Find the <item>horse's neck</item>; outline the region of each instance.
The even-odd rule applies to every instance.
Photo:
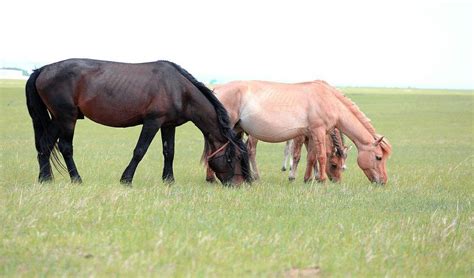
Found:
[[[340,113],[340,114],[337,126],[346,136],[354,142],[358,149],[362,148],[367,145],[373,143],[374,139],[373,135],[369,131],[359,119],[348,109],[344,107],[345,113]]]
[[[228,140],[221,134],[219,124],[217,113],[214,107],[206,98],[198,93],[190,94],[192,96],[194,105],[188,105],[186,113],[191,122],[199,129],[211,145],[215,148],[221,145]]]
[[[247,90],[239,82],[233,82],[228,84],[217,87],[214,91],[219,101],[223,104],[227,111],[230,118],[232,128],[238,121],[240,116],[242,94]]]

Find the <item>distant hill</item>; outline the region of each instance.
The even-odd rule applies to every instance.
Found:
[[[29,75],[28,71],[20,68],[12,67],[2,67],[4,68],[0,68],[0,79],[26,79],[30,76]]]

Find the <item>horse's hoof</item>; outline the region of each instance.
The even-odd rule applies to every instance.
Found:
[[[169,184],[173,184],[175,181],[176,180],[172,177],[167,177],[169,178],[164,178],[162,179],[164,183]]]
[[[52,176],[41,176],[38,178],[38,182],[41,183],[45,183],[52,182],[53,180]]]
[[[121,178],[120,183],[123,185],[127,186],[131,186],[132,182],[132,179],[130,178]]]
[[[312,179],[310,178],[304,178],[304,183],[308,183],[312,182]]]
[[[281,170],[281,171],[285,172],[283,171],[286,171],[286,167],[282,167]]]
[[[80,176],[76,177],[72,177],[71,179],[71,183],[77,184],[81,184],[82,182],[82,180]]]
[[[290,182],[293,182],[295,179],[295,177],[290,177],[288,178]]]

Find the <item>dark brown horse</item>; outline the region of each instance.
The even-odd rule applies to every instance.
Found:
[[[238,184],[250,180],[248,155],[242,141],[235,134],[230,127],[228,113],[210,90],[180,66],[168,61],[161,61],[137,64],[132,64],[83,59],[70,59],[45,66],[35,71],[28,80],[26,86],[26,96],[28,109],[33,122],[39,166],[39,182],[52,180],[52,171],[50,162],[51,154],[56,158],[56,143],[65,161],[72,182],[82,182],[73,159],[73,138],[76,121],[85,117],[101,124],[114,127],[128,127],[143,124],[142,130],[131,160],[121,177],[121,183],[131,183],[136,169],[157,132],[161,128],[164,160],[163,181],[173,181],[174,177],[172,165],[174,156],[175,127],[190,120],[200,129],[214,154],[208,161],[222,183]]]

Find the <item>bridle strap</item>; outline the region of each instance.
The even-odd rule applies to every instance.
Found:
[[[215,151],[209,155],[207,156],[207,160],[211,159],[213,157],[218,153],[224,149],[230,142],[231,141],[227,141],[227,142]]]

